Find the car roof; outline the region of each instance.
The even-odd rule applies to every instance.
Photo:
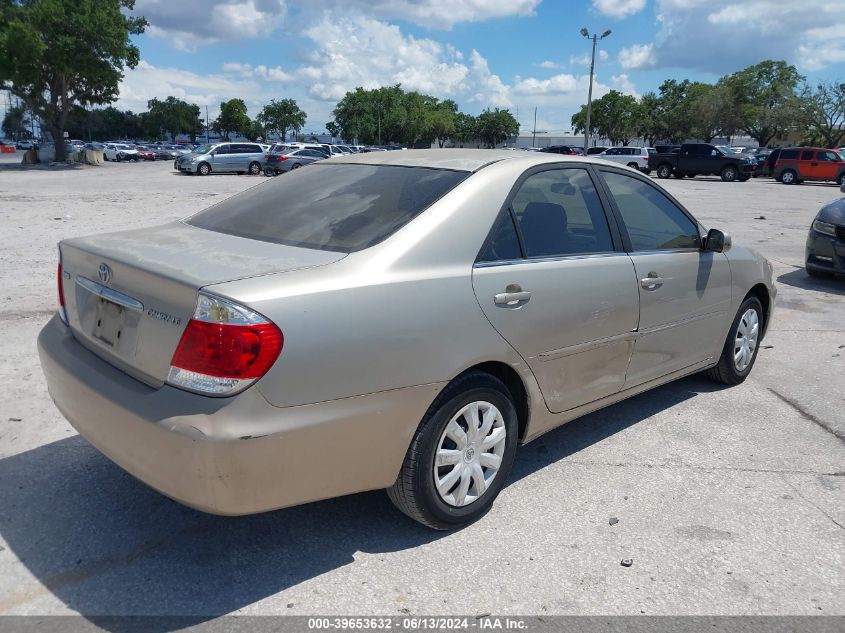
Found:
[[[351,163],[356,164],[389,165],[407,167],[423,167],[474,172],[490,164],[505,160],[523,162],[526,167],[548,163],[558,163],[563,162],[609,164],[604,161],[595,160],[594,156],[587,157],[535,152],[517,152],[505,150],[469,149],[447,148],[449,149],[428,149],[364,153],[340,156],[331,158],[331,164]]]

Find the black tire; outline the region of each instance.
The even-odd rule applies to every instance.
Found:
[[[735,166],[731,165],[727,165],[721,170],[720,175],[722,182],[733,182],[737,180],[739,176],[739,171]]]
[[[657,167],[656,174],[658,178],[663,179],[669,179],[672,175],[672,169],[670,165],[666,164],[662,164]]]
[[[741,383],[746,379],[754,365],[762,340],[762,332],[765,317],[760,301],[754,296],[748,296],[742,303],[737,313],[730,329],[717,364],[704,372],[708,379],[727,385],[736,385]],[[737,370],[734,358],[734,351],[738,328],[744,315],[749,309],[754,309],[757,313],[759,331],[757,340],[750,363],[741,371]]]
[[[249,164],[247,173],[250,175],[256,176],[261,174],[261,163],[254,161]]]
[[[266,177],[273,177],[277,175],[274,169],[270,167],[265,167],[264,171],[263,172]]]
[[[432,404],[421,422],[412,440],[396,482],[386,492],[397,508],[411,518],[433,529],[442,530],[454,529],[478,520],[488,511],[506,482],[512,466],[517,446],[518,425],[517,416],[510,392],[503,383],[491,375],[481,372],[470,372],[456,379],[441,392]],[[489,487],[473,502],[459,507],[445,503],[437,491],[433,474],[435,457],[441,437],[452,418],[464,407],[476,400],[492,403],[501,413],[506,434],[505,446],[500,467]]]
[[[641,170],[644,175],[650,175],[651,171],[651,169],[647,168]]]
[[[201,162],[197,167],[196,173],[203,176],[208,176],[211,172],[211,168],[209,164],[205,162]]]
[[[751,177],[752,176],[748,174],[744,174],[738,177],[739,182],[747,182]]]
[[[297,169],[301,167],[301,164],[295,163],[291,166],[291,170]]]
[[[778,180],[783,184],[790,185],[799,183],[798,182],[797,174],[794,170],[789,169],[785,170],[779,175]]]
[[[639,168],[638,164],[635,162],[630,162],[626,165],[629,167],[638,170]]]
[[[845,172],[841,172],[838,176],[836,180],[837,185],[842,186],[845,181]]]

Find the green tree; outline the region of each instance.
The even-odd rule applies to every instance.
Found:
[[[173,138],[179,134],[188,134],[193,142],[198,134],[203,131],[204,125],[200,117],[200,108],[196,104],[192,104],[172,96],[168,96],[164,101],[154,98],[147,102],[148,112],[145,118],[145,124],[147,128],[147,135],[153,137],[164,138],[165,133],[170,133]]]
[[[635,97],[613,90],[593,102],[590,122],[591,134],[596,133],[608,139],[615,145],[619,144],[626,145],[638,135],[642,126],[640,120],[641,108]],[[586,125],[586,104],[572,118],[573,127],[577,133],[584,134]]]
[[[463,147],[463,144],[478,138],[478,125],[477,118],[471,115],[461,112],[455,113],[453,138]]]
[[[647,146],[654,146],[658,140],[664,138],[664,129],[659,114],[660,104],[660,100],[657,94],[653,92],[648,92],[642,96],[639,102],[639,113],[637,131],[637,135],[645,140]]]
[[[431,104],[426,115],[426,135],[429,135],[438,142],[439,147],[443,147],[446,141],[454,135],[456,130],[456,117],[458,113],[458,105],[453,101],[448,99],[441,102]]]
[[[788,131],[796,127],[796,122],[800,121],[802,113],[801,101],[797,94],[798,87],[804,80],[795,67],[782,61],[767,60],[725,77],[721,80],[732,92],[739,119],[739,129],[758,141],[761,147],[766,146],[773,138],[785,136]]]
[[[307,118],[307,114],[298,105],[294,99],[284,99],[278,100],[272,99],[261,111],[256,119],[260,123],[265,127],[268,134],[279,134],[285,140],[289,130],[296,132],[304,126]]]
[[[233,133],[245,136],[250,130],[252,122],[247,113],[247,107],[244,101],[238,98],[235,98],[220,104],[220,114],[214,122],[212,126],[215,132],[219,133],[224,139],[228,139],[230,133]]]
[[[488,108],[477,117],[477,129],[479,138],[491,148],[504,141],[509,137],[519,134],[519,124],[509,110],[496,108],[493,111]]]
[[[725,82],[721,81],[715,85],[698,82],[691,83],[687,92],[688,109],[691,116],[690,136],[709,142],[715,137],[722,136],[729,137],[734,135],[741,124],[731,88]]]
[[[129,16],[135,0],[1,0],[0,5],[0,88],[9,90],[23,101],[39,118],[56,143],[56,160],[65,160],[65,149],[63,139],[67,119],[74,105],[106,104],[116,99],[124,67],[134,68],[139,60],[139,49],[131,43],[130,36],[142,33],[147,23],[143,18]]]
[[[330,121],[326,123],[326,129],[329,134],[334,138],[338,138],[342,136],[341,129],[339,125],[334,121]]]
[[[267,136],[267,131],[261,123],[256,120],[251,123],[244,135],[248,140],[253,142],[261,140],[266,140]]]
[[[824,144],[827,148],[835,148],[840,146],[845,138],[845,84],[837,82],[829,82],[821,81],[814,87],[805,84],[801,92],[801,102],[804,118],[807,124],[809,137],[816,143]]]
[[[17,140],[32,138],[32,133],[30,129],[31,123],[29,114],[25,106],[21,105],[16,105],[8,109],[2,121],[2,128],[8,136]]]

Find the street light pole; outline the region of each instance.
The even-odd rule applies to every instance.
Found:
[[[589,146],[589,142],[591,119],[592,95],[594,70],[595,66],[595,57],[597,41],[603,39],[611,34],[611,30],[607,30],[600,36],[594,34],[591,36],[586,28],[582,28],[579,34],[592,40],[592,51],[589,84],[588,99],[584,140],[584,152],[586,156]]]

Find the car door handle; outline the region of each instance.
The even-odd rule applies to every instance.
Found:
[[[647,290],[655,290],[661,287],[664,281],[662,277],[659,276],[655,273],[651,273],[645,278],[641,279],[641,287]]]
[[[531,297],[531,292],[527,291],[523,291],[521,287],[517,284],[513,284],[506,287],[506,292],[494,295],[494,304],[502,306],[509,306],[514,307],[520,304],[523,304],[529,301]]]

